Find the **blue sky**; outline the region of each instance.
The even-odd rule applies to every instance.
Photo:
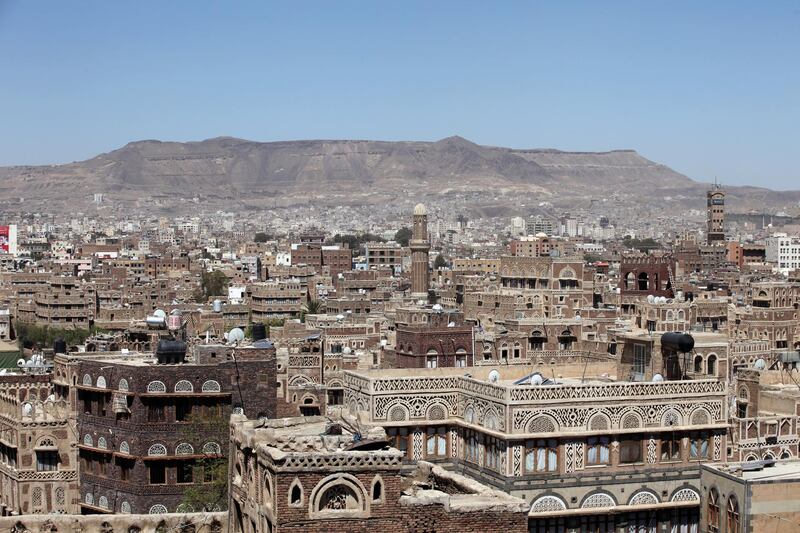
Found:
[[[262,141],[317,138],[433,140],[456,134],[482,144],[529,148],[543,147],[588,151],[630,148],[699,180],[800,189],[797,155],[800,151],[800,1],[511,2],[461,1],[396,2],[340,1],[233,2],[65,1],[0,0],[0,165],[54,163],[85,159],[138,139],[191,140],[227,135]]]

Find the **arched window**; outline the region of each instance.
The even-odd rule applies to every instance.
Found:
[[[727,513],[727,533],[740,533],[740,519],[738,502],[734,496],[730,496],[728,500]]]
[[[167,389],[164,383],[160,381],[153,381],[147,384],[147,393],[165,393]]]
[[[318,511],[330,511],[334,512],[358,510],[362,507],[358,496],[354,489],[348,485],[341,483],[337,483],[325,489],[319,498]]]
[[[165,514],[168,512],[166,507],[165,506],[160,504],[157,504],[152,506],[149,510],[149,514]]]
[[[202,385],[202,392],[220,392],[221,390],[220,384],[214,380],[207,380]]]
[[[302,506],[303,498],[303,492],[302,485],[299,480],[300,479],[295,478],[292,483],[289,490],[289,505],[295,507]]]
[[[131,512],[131,506],[129,502],[125,501],[124,500],[121,504],[120,508],[120,512],[126,514],[130,514]]]
[[[90,434],[86,434],[83,439],[83,442],[84,446],[93,447],[94,445],[93,439],[91,435]]]
[[[106,380],[103,376],[99,376],[96,381],[96,387],[99,388],[105,389],[107,387]]]
[[[713,487],[709,493],[707,504],[707,529],[709,533],[715,533],[719,531],[720,524],[719,523],[719,496],[716,489]]]
[[[376,477],[373,481],[372,489],[371,494],[372,492],[372,502],[377,503],[383,501],[383,486],[382,481],[380,477],[376,476]]]
[[[194,449],[192,445],[188,443],[184,442],[177,445],[175,452],[176,455],[190,455],[194,454]]]
[[[167,455],[167,451],[166,447],[162,444],[152,444],[148,450],[148,456],[163,456]]]
[[[85,374],[82,379],[82,384],[85,386],[92,386],[92,379],[91,375],[87,374]]]
[[[716,375],[716,363],[717,359],[716,355],[712,354],[708,356],[707,361],[707,374],[712,375]]]
[[[694,372],[697,373],[702,373],[703,369],[703,357],[700,355],[696,355],[694,359]]]
[[[174,391],[177,392],[193,392],[193,387],[192,383],[186,380],[180,380],[175,384]]]
[[[215,442],[208,442],[204,444],[202,449],[204,454],[209,455],[221,455],[221,448],[219,444]]]
[[[119,452],[125,454],[130,454],[130,449],[129,445],[126,441],[122,441],[119,445]]]
[[[641,272],[638,277],[638,290],[645,291],[649,290],[649,278],[647,272]]]
[[[107,443],[106,438],[102,436],[98,438],[97,443],[97,448],[102,449],[107,449]]]
[[[129,389],[129,385],[127,380],[123,378],[119,380],[118,389],[118,390],[123,391],[128,391]]]
[[[105,496],[101,496],[98,500],[98,506],[104,509],[109,509],[109,505],[108,498]]]

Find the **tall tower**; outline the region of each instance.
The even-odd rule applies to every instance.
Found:
[[[428,239],[427,220],[427,210],[423,204],[417,204],[414,210],[413,221],[412,237],[409,242],[409,246],[411,251],[412,267],[411,271],[412,277],[411,283],[412,293],[414,296],[427,297],[429,285],[429,257],[430,243]]]
[[[713,189],[707,191],[707,243],[710,244],[724,243],[725,239],[724,225],[725,215],[724,210],[725,198],[725,194],[720,185],[715,181]]]

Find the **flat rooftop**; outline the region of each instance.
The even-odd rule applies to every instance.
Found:
[[[800,481],[800,460],[787,460],[785,461],[778,461],[771,465],[755,470],[747,470],[749,464],[751,466],[760,462],[748,463],[729,463],[725,464],[721,463],[702,465],[706,468],[720,472],[729,476],[733,476],[747,482],[759,483],[762,482],[771,482],[777,480],[781,480]]]

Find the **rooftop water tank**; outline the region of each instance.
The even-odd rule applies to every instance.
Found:
[[[666,349],[675,352],[686,353],[691,352],[694,347],[694,339],[689,333],[669,332],[662,335],[661,340],[662,349]]]

